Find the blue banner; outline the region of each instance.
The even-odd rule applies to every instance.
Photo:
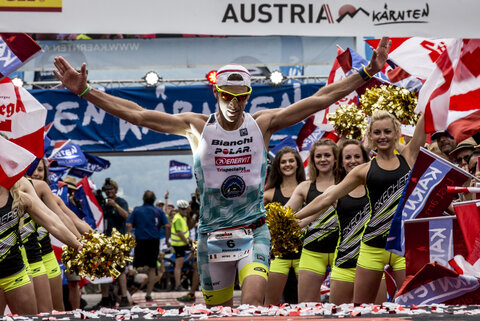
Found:
[[[187,164],[173,160],[171,160],[169,166],[169,180],[184,179],[190,179],[193,177],[192,170],[191,166]]]
[[[56,187],[55,188],[55,192],[58,188],[58,181],[62,179],[63,175],[68,171],[68,167],[64,166],[59,166],[55,167],[49,167],[49,173],[48,178],[50,182],[52,190],[53,190],[52,186]]]
[[[90,177],[94,172],[99,172],[110,167],[110,161],[88,153],[84,153],[86,160],[86,164],[82,166],[77,166],[73,167],[69,170],[68,175],[80,178],[86,177]]]
[[[48,158],[53,161],[56,161],[58,165],[71,167],[78,166],[85,166],[87,162],[86,158],[80,147],[76,144],[69,142],[67,142],[62,144],[56,143],[61,146],[56,146],[52,153]]]
[[[65,89],[55,89],[53,90],[33,90],[29,92],[48,109],[47,123],[54,122],[48,134],[52,141],[61,141],[70,139],[80,146],[84,152],[145,151],[152,150],[182,150],[191,149],[186,138],[179,136],[160,133],[128,123],[109,114]],[[163,111],[172,114],[187,112],[210,114],[216,112],[217,104],[210,86],[206,85],[178,86],[165,86],[161,85],[153,88],[133,87],[124,88],[104,89],[108,93],[123,98],[131,100],[148,109]],[[260,110],[281,107],[286,107],[295,102],[312,95],[325,84],[302,84],[296,83],[279,87],[272,87],[268,85],[253,85],[253,91],[245,110],[252,114]],[[275,145],[283,138],[289,135],[295,138],[303,123],[300,123],[277,132],[272,136],[271,145]]]

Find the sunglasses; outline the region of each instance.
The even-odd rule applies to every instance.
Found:
[[[247,100],[252,91],[252,90],[251,86],[247,92],[237,94],[229,92],[220,88],[216,85],[216,88],[217,90],[220,94],[222,98],[223,99],[228,102],[232,101],[236,98],[238,102],[243,102]]]
[[[458,157],[456,160],[456,163],[459,164],[461,164],[462,160],[468,163],[470,159],[471,155],[466,155],[462,157]]]

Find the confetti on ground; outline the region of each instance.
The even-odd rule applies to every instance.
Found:
[[[414,318],[421,315],[425,319],[444,317],[462,320],[466,317],[478,318],[480,314],[480,305],[449,306],[442,304],[409,307],[391,303],[385,303],[381,305],[363,305],[343,304],[338,306],[328,303],[303,303],[294,305],[284,304],[280,306],[265,307],[242,305],[234,308],[228,307],[219,307],[207,308],[204,304],[187,305],[177,308],[144,308],[137,306],[127,309],[117,309],[105,308],[95,311],[76,310],[72,312],[61,313],[53,315],[41,314],[34,316],[23,316],[13,315],[3,316],[0,321],[41,321],[45,320],[54,321],[63,321],[92,319],[109,320],[127,320],[144,319],[151,320],[155,319],[168,320],[201,320],[213,318],[219,321],[225,318],[234,318],[239,321],[248,320],[260,321],[265,320],[277,321],[284,320],[309,319],[321,319],[348,318],[358,320],[378,320],[382,321]]]

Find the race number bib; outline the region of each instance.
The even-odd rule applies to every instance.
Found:
[[[211,262],[225,262],[238,260],[248,256],[253,247],[253,233],[252,229],[239,228],[235,229],[217,231],[209,233],[207,241],[209,260]]]

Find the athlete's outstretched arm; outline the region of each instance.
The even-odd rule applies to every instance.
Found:
[[[326,108],[332,104],[350,93],[365,83],[365,81],[359,73],[354,73],[345,79],[326,86],[322,88],[312,96],[304,99],[286,108],[276,109],[274,113],[269,113],[270,120],[269,129],[272,133],[286,127],[290,126],[299,122],[318,111]],[[382,69],[387,59],[391,43],[387,37],[383,37],[374,51],[371,59],[366,69],[368,75],[372,76]]]
[[[161,132],[186,136],[191,127],[191,123],[194,122],[197,115],[193,113],[183,113],[174,115],[158,111],[145,109],[137,104],[131,101],[110,95],[106,93],[92,88],[91,90],[85,93],[82,97],[107,112],[117,117],[125,120],[133,124],[149,128],[153,130]],[[84,93],[87,88],[87,81],[86,64],[82,63],[80,73],[75,70],[63,57],[55,57],[54,64],[57,69],[53,72],[66,88],[78,95]]]

